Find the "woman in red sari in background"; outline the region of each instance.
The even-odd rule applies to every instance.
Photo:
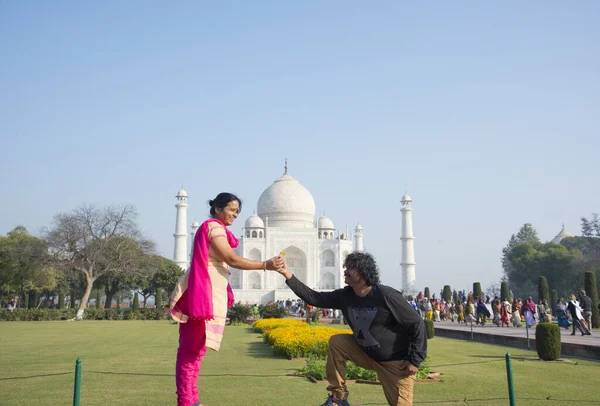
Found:
[[[179,323],[179,347],[177,352],[176,373],[176,381],[178,400],[178,406],[200,406],[197,383],[202,357],[208,348],[219,351],[228,309],[234,302],[233,292],[228,282],[230,272],[228,266],[242,270],[276,270],[284,265],[282,257],[274,257],[266,261],[254,261],[237,256],[232,249],[238,246],[238,239],[226,228],[232,225],[240,213],[242,202],[237,196],[225,192],[219,194],[215,199],[209,201],[211,218],[204,222],[196,234],[193,245],[193,255],[189,270],[182,276],[170,298],[170,308],[173,319]]]

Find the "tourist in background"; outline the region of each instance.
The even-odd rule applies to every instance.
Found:
[[[535,315],[536,305],[531,296],[530,295],[525,304],[523,304],[523,309],[522,307],[524,317],[528,327],[531,327],[535,325]]]
[[[587,328],[591,331],[592,327],[592,308],[593,304],[591,298],[587,296],[585,290],[579,290],[579,298],[580,306],[582,309],[582,313],[583,317],[587,324]]]
[[[571,295],[570,300],[567,306],[567,308],[570,313],[572,317],[573,330],[571,335],[576,335],[576,328],[580,331],[582,336],[591,334],[585,326],[585,321],[583,317],[582,310],[579,303],[576,299],[575,295]]]

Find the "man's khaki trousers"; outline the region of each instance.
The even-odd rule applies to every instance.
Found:
[[[329,384],[327,388],[338,399],[347,400],[348,392],[345,381],[346,361],[349,360],[363,368],[375,371],[382,385],[389,406],[412,406],[413,396],[414,376],[407,376],[400,372],[402,361],[396,361],[378,362],[372,359],[361,350],[353,336],[349,334],[339,334],[331,337],[329,341],[328,354],[326,373]]]

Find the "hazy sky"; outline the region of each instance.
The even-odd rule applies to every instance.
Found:
[[[189,195],[188,222],[207,218],[207,201],[221,191],[236,192],[245,202],[243,213],[233,228],[237,235],[264,189],[283,173],[284,157],[289,158],[289,172],[314,195],[318,215],[324,209],[338,228],[363,224],[365,248],[378,258],[384,283],[400,288],[400,199],[406,189],[414,200],[413,215],[418,286],[438,293],[444,284],[468,290],[476,280],[485,287],[501,278],[500,250],[525,221],[534,224],[544,241],[555,237],[564,222],[568,231],[580,234],[580,218],[600,211],[599,169],[600,135],[600,1],[469,2],[347,1],[320,2],[262,1],[197,2],[131,1],[76,2],[72,1],[0,2],[0,235],[21,224],[35,234],[51,223],[54,213],[70,211],[81,203],[136,205],[142,230],[157,242],[159,253],[172,259],[176,193],[183,184]]]

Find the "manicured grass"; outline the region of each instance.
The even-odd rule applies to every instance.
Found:
[[[72,405],[73,387],[73,372],[76,358],[81,357],[83,364],[81,405],[174,405],[176,401],[174,379],[174,366],[178,335],[176,326],[164,321],[86,321],[82,322],[0,322],[0,405]],[[594,403],[600,398],[600,386],[592,383],[600,381],[600,363],[576,360],[567,363],[535,361],[536,352],[437,337],[428,343],[432,370],[442,372],[441,383],[415,385],[415,405],[465,405],[465,396],[469,405],[508,405],[508,397],[504,356],[507,351],[513,356],[513,370],[518,405],[558,405]],[[304,361],[292,361],[274,356],[271,349],[247,327],[227,327],[221,352],[208,352],[204,361],[199,382],[203,402],[208,406],[317,405],[322,403],[327,394],[324,384],[313,384],[302,378],[285,376],[304,366]],[[387,405],[380,386],[350,384],[352,403],[370,405]],[[66,375],[39,376],[61,373]],[[545,400],[549,395],[554,402]]]

